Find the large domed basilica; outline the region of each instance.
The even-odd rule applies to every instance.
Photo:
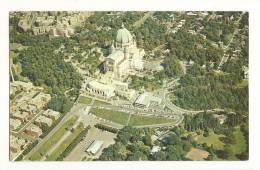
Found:
[[[137,72],[143,69],[143,57],[145,53],[143,49],[138,49],[136,45],[136,42],[130,32],[125,28],[123,24],[122,23],[122,28],[117,31],[117,35],[115,41],[111,46],[111,48],[110,53],[108,57],[106,57],[104,64],[104,68],[105,72],[110,72],[114,79],[123,79],[129,75],[133,75]]]

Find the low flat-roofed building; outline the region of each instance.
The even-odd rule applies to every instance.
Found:
[[[17,129],[22,123],[21,120],[17,119],[10,118],[10,129],[13,130]]]
[[[15,153],[17,153],[23,149],[23,147],[26,143],[25,139],[19,138],[15,136],[11,135],[10,136],[10,150]]]
[[[115,96],[115,87],[109,84],[104,84],[95,80],[91,81],[90,81],[87,86],[87,90],[92,93],[94,93],[98,95],[102,96],[106,98],[110,98],[114,96]]]
[[[37,107],[37,109],[42,109],[48,102],[51,98],[51,95],[50,94],[46,94],[42,92],[39,92],[36,96],[32,98],[32,99],[29,103],[29,104]]]
[[[96,155],[98,151],[102,148],[104,141],[98,140],[94,140],[96,141],[93,141],[86,151],[88,153],[94,155]]]
[[[46,116],[46,117],[50,118],[54,121],[58,119],[60,117],[60,113],[56,111],[49,109],[48,109],[44,111],[42,115]]]
[[[28,120],[30,116],[28,112],[22,112],[18,111],[16,112],[10,116],[23,122],[29,121]]]
[[[53,122],[52,119],[41,115],[39,116],[35,119],[35,124],[41,127],[42,125],[46,125],[50,127],[51,126]]]
[[[145,92],[143,93],[138,97],[134,103],[135,106],[142,108],[147,108],[151,106],[153,107],[156,106],[161,106],[161,104],[163,108],[162,101],[163,100],[159,97],[154,96],[150,93],[149,92]]]
[[[32,124],[25,129],[25,133],[33,137],[39,137],[42,133],[42,131],[40,127],[33,124]]]

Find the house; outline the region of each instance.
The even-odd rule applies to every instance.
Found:
[[[13,130],[17,129],[22,123],[21,120],[17,119],[10,118],[10,129]]]
[[[33,105],[30,105],[26,103],[24,103],[19,106],[20,111],[27,112],[30,114],[35,114],[37,111],[37,107]]]
[[[53,121],[57,120],[60,116],[60,113],[56,111],[49,109],[47,110],[45,110],[42,115],[43,115],[53,120]]]
[[[52,119],[49,118],[41,115],[38,117],[37,117],[35,121],[34,121],[36,125],[38,125],[40,128],[42,125],[46,125],[50,127],[51,126],[53,122]]]
[[[15,113],[10,116],[12,117],[19,120],[24,123],[24,122],[28,121],[30,116],[28,112],[24,112],[16,111]]]
[[[33,88],[33,84],[30,82],[15,81],[13,82],[11,82],[11,86],[12,88],[16,88],[26,92],[28,92]]]
[[[10,135],[10,150],[15,153],[17,153],[21,151],[25,145],[26,143],[25,139],[22,139],[12,135]]]
[[[150,152],[151,156],[152,155],[160,151],[161,149],[161,147],[159,146],[153,146]]]
[[[38,138],[42,133],[42,129],[40,127],[33,124],[32,124],[25,129],[25,133],[35,138]]]
[[[41,92],[39,92],[36,96],[32,98],[32,99],[29,103],[29,104],[34,106],[38,109],[42,109],[47,103],[51,98],[51,95],[50,94],[46,94]]]

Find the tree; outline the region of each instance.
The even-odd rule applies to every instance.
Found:
[[[114,161],[121,161],[126,159],[127,157],[127,152],[126,148],[123,144],[119,143],[115,143],[117,144],[112,145],[107,148],[105,148],[102,154],[99,159],[100,160],[109,161],[107,160]]]
[[[192,146],[193,145],[189,142],[183,142],[183,149],[185,152],[189,152]]]
[[[139,151],[137,151],[129,155],[129,158],[128,156],[127,160],[132,161],[133,161],[148,160],[147,155],[146,156],[143,152]]]
[[[70,111],[71,108],[73,104],[67,97],[63,96],[55,96],[48,102],[47,107],[48,108],[49,108],[56,111],[63,113],[65,113],[69,111]]]
[[[158,151],[160,152],[156,152],[153,156],[153,160],[159,161],[163,161],[166,160],[166,156],[167,156],[165,152],[163,151]]]
[[[179,61],[177,60],[175,56],[171,56],[173,57],[166,57],[164,60],[164,64],[163,62],[165,73],[168,77],[175,77],[180,76],[183,72],[182,68]]]
[[[152,146],[152,143],[151,136],[147,135],[145,136],[144,136],[142,141],[143,141],[144,144],[148,146]]]

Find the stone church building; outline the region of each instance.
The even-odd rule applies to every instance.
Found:
[[[129,75],[134,75],[139,71],[143,70],[143,57],[145,53],[143,49],[138,49],[136,45],[136,42],[130,32],[125,28],[123,24],[122,23],[122,28],[117,31],[117,34],[115,42],[111,45],[110,53],[108,57],[106,57],[104,64],[104,71],[109,74],[111,74],[114,79],[118,79],[121,80],[125,78]]]

